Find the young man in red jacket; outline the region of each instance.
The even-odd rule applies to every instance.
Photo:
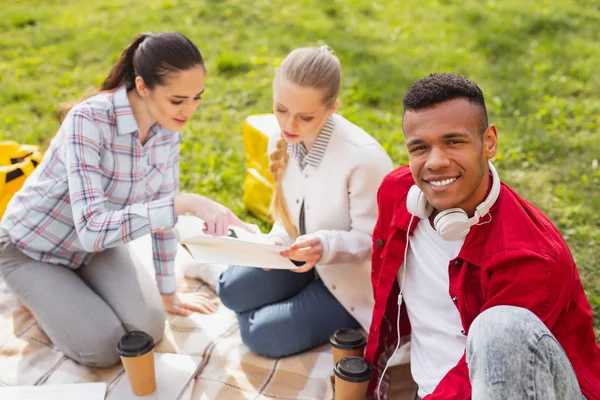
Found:
[[[489,160],[497,153],[497,129],[488,122],[483,94],[475,83],[460,75],[439,72],[413,83],[404,99],[403,129],[409,154],[409,166],[400,167],[385,178],[378,193],[379,217],[373,235],[374,242],[372,280],[375,304],[365,357],[377,370],[369,388],[375,399],[387,398],[384,369],[396,346],[398,337],[411,340],[411,371],[418,388],[418,397],[428,400],[472,399],[575,399],[600,400],[600,348],[595,340],[592,311],[586,297],[572,256],[560,233],[543,213],[502,183]]]

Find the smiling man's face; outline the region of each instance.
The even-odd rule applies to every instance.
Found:
[[[484,200],[488,186],[488,168],[487,160],[495,156],[497,144],[497,133],[494,125],[489,125],[485,132],[481,135],[481,109],[476,105],[463,98],[457,98],[436,105],[428,109],[406,111],[403,120],[403,129],[409,154],[409,164],[414,181],[423,192],[428,201],[434,208],[434,216],[440,211],[455,207],[462,208],[471,216],[478,205]]]

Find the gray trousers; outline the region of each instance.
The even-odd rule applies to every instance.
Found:
[[[466,356],[472,390],[471,399],[476,400],[516,400],[525,399],[576,400],[585,399],[581,392],[574,370],[563,349],[553,335],[538,317],[527,309],[511,306],[495,306],[480,314],[471,325],[466,346]],[[417,395],[414,400],[422,400]]]
[[[565,400],[584,399],[572,366],[563,349],[549,330],[533,313],[526,309],[510,306],[496,306],[485,311],[477,317],[471,326],[467,340],[466,355],[469,369],[473,400],[528,399],[548,399]]]
[[[94,256],[90,263],[76,270],[72,270],[66,267],[32,260],[11,244],[0,244],[0,274],[10,289],[33,314],[41,328],[57,348],[70,358],[84,365],[102,367],[116,364],[119,360],[116,348],[121,336],[130,330],[142,330],[152,335],[156,343],[162,339],[166,319],[160,295],[150,271],[132,255],[127,245],[109,249]]]

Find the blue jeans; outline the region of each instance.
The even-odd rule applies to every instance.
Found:
[[[336,329],[347,328],[359,329],[360,325],[330,293],[321,280],[316,280],[314,269],[306,273],[296,273],[286,270],[278,270],[264,271],[258,268],[237,266],[231,266],[220,276],[217,292],[223,304],[237,313],[242,340],[248,348],[258,354],[270,357],[281,357],[297,353],[328,342],[329,338]]]
[[[480,314],[471,325],[466,348],[466,355],[469,369],[473,400],[518,399],[584,399],[571,364],[564,351],[553,335],[537,316],[528,310],[511,306],[498,306],[489,309]]]

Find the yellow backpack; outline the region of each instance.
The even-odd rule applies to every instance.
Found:
[[[250,212],[262,219],[269,222],[273,222],[269,209],[274,186],[274,180],[269,168],[269,160],[267,152],[268,148],[268,137],[281,131],[274,114],[261,114],[249,116],[245,119],[242,132],[243,134],[243,140],[246,152],[246,170],[244,184],[243,202]]]
[[[33,171],[36,166],[41,162],[42,154],[38,146],[20,144],[13,141],[4,141],[0,143],[0,218],[3,214],[9,201],[16,192],[22,187],[25,180]]]

